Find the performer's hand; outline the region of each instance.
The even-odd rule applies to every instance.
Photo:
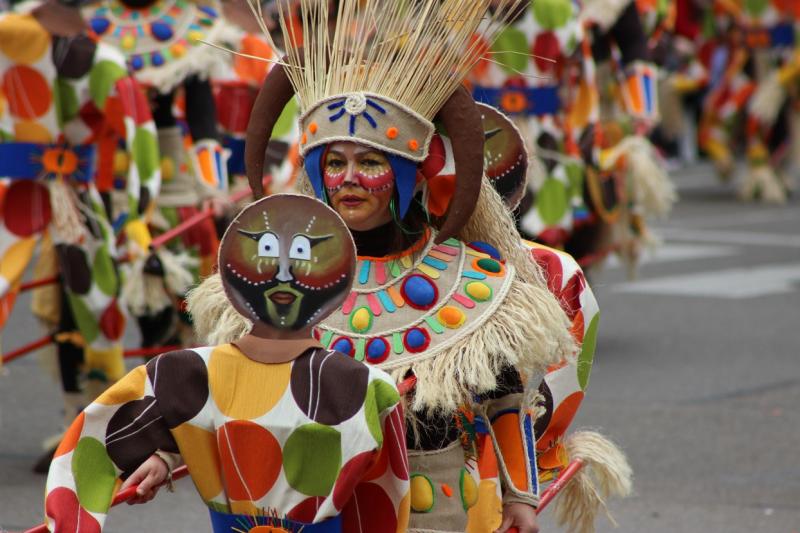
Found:
[[[515,531],[519,533],[539,533],[539,527],[536,511],[532,506],[522,503],[511,503],[504,506],[503,511],[503,521],[500,527],[495,533],[514,533]]]
[[[165,461],[156,455],[152,455],[124,482],[120,489],[123,490],[130,486],[138,484],[136,495],[126,502],[130,505],[146,503],[155,497],[159,489],[159,485],[165,481],[169,474],[169,469]]]

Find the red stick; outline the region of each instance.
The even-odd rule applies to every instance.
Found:
[[[8,353],[2,356],[3,365],[30,352],[47,345],[53,342],[53,338],[49,335],[48,335],[38,340],[34,341]]]
[[[205,220],[213,217],[215,211],[208,209],[197,213],[170,230],[151,240],[150,248],[156,250],[171,240],[184,233]],[[229,200],[234,203],[244,199],[251,194],[251,190],[247,189],[232,195]]]
[[[135,496],[138,485],[133,485],[117,493],[112,502],[111,507],[116,506],[131,499]],[[172,480],[175,481],[188,475],[188,468],[185,466],[181,466],[172,472]],[[45,524],[40,524],[40,525],[25,531],[24,533],[50,533]],[[160,486],[165,486],[166,482],[159,485]]]
[[[585,462],[581,459],[573,459],[568,465],[560,474],[555,481],[552,482],[542,494],[537,511],[537,514],[541,513],[563,489],[581,469],[585,466]]]
[[[44,278],[37,280],[29,281],[31,282],[22,283],[19,288],[19,292],[30,290],[43,286],[57,283],[59,281],[58,277],[54,276],[52,277]]]
[[[401,396],[404,396],[413,389],[418,379],[414,376],[410,376],[401,382],[398,386],[398,391]]]

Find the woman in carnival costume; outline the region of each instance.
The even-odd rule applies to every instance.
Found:
[[[579,489],[563,501],[562,516],[576,527],[591,529],[598,502],[575,495],[593,496],[589,472],[602,476],[612,491],[625,492],[629,486],[627,462],[618,450],[596,433],[564,438],[588,380],[597,326],[596,304],[579,268],[569,256],[545,248],[524,246],[502,199],[484,178],[484,129],[479,108],[461,83],[481,54],[472,39],[482,22],[497,32],[520,1],[504,2],[490,14],[488,0],[465,4],[447,2],[341,1],[332,19],[327,2],[308,0],[300,3],[301,30],[296,32],[280,13],[288,55],[270,71],[256,102],[247,138],[248,177],[259,195],[265,148],[278,115],[296,93],[301,109],[301,150],[309,191],[339,211],[354,236],[358,253],[357,284],[338,310],[315,329],[321,344],[388,371],[398,381],[413,377],[417,385],[406,399],[411,491],[410,531],[506,531],[513,526],[525,533],[538,530],[535,513],[539,491],[537,455],[548,460],[544,479],[565,466],[570,457],[581,456],[593,465],[573,487]],[[248,327],[225,299],[220,275],[207,279],[188,299],[199,334],[214,343],[238,337]],[[541,394],[534,388],[547,370]],[[585,340],[579,356],[575,342]],[[296,46],[301,34],[304,48]]]
[[[13,307],[23,275],[38,245],[40,250],[36,274],[40,277],[59,276],[60,286],[38,290],[34,295],[34,312],[55,335],[67,419],[71,419],[101,391],[124,375],[122,343],[125,321],[120,305],[120,276],[117,262],[126,251],[130,258],[144,257],[149,241],[146,220],[152,209],[151,199],[158,195],[160,179],[155,129],[144,93],[128,74],[123,56],[115,49],[88,38],[78,9],[53,2],[18,6],[18,10],[0,15],[0,174],[2,182],[2,222],[0,240],[3,256],[0,272],[1,324],[5,323]],[[112,159],[104,148],[109,139],[132,160],[122,181],[114,181]],[[118,250],[115,244],[120,230],[127,236],[126,250]],[[112,198],[121,193],[125,200],[116,203]]]
[[[276,195],[249,205],[233,222],[221,241],[219,269],[230,305],[248,325],[247,331],[230,343],[166,353],[137,368],[101,396],[77,418],[58,449],[48,476],[45,509],[51,531],[101,532],[114,493],[140,478],[132,474],[141,466],[162,468],[183,460],[210,514],[213,532],[335,533],[361,531],[392,533],[405,530],[409,506],[409,477],[399,395],[391,378],[383,372],[323,346],[311,336],[311,329],[342,303],[351,290],[355,269],[355,246],[340,216],[319,201],[297,195]]]

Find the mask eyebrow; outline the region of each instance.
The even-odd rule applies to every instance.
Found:
[[[297,233],[299,234],[295,234],[293,238],[300,236],[307,238],[311,244],[312,248],[319,244],[328,240],[334,237],[334,235],[316,236],[311,236],[301,233]]]
[[[252,232],[240,229],[236,229],[238,233],[255,241],[257,241],[264,235],[272,232],[266,231],[256,232]]]

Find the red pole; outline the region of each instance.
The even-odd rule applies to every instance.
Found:
[[[213,216],[213,210],[207,209],[192,216],[175,227],[153,239],[150,245],[151,249],[157,249],[176,237],[184,233],[196,225]],[[234,194],[229,198],[231,202],[235,203],[245,198],[252,193],[247,189]]]
[[[111,507],[116,506],[131,499],[135,496],[138,485],[133,485],[118,493],[117,493],[112,502]],[[176,481],[188,475],[188,468],[184,465],[174,470],[172,474],[172,480]],[[45,524],[40,525],[27,530],[23,533],[50,533]],[[159,485],[160,486],[165,486],[166,482]]]
[[[52,336],[48,335],[38,340],[34,341],[8,353],[2,356],[3,365],[26,354],[54,342]]]
[[[146,357],[159,355],[168,352],[183,349],[183,346],[176,345],[174,346],[162,346],[132,349],[124,351],[124,358],[139,357]]]
[[[567,467],[560,474],[555,481],[552,482],[542,494],[537,511],[537,514],[541,513],[563,489],[581,469],[585,466],[585,462],[581,459],[575,459],[569,463]]]
[[[29,290],[48,285],[58,283],[59,278],[55,276],[52,277],[44,278],[20,284],[19,292],[23,292]]]

